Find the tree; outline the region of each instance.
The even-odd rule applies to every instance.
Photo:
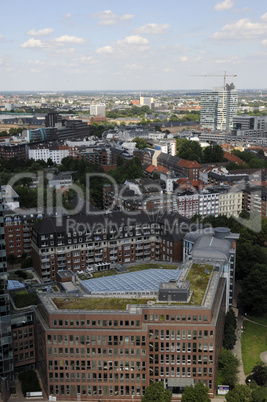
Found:
[[[123,166],[124,162],[123,157],[120,155],[118,155],[117,158],[117,167],[122,166]]]
[[[203,153],[202,162],[206,163],[210,163],[223,162],[224,158],[224,152],[221,146],[217,145],[212,145],[204,148]]]
[[[259,386],[264,386],[267,382],[267,366],[263,362],[260,362],[253,368],[252,373],[252,377]]]
[[[144,138],[136,137],[134,140],[135,144],[136,142],[136,147],[139,149],[143,149],[149,147],[149,146],[145,140]]]
[[[252,391],[252,401],[255,402],[266,402],[267,400],[267,387],[260,387],[262,388],[258,388]]]
[[[164,388],[164,384],[160,381],[161,382],[156,382],[147,387],[144,395],[142,398],[142,402],[150,402],[154,401],[159,402],[170,402],[172,397],[172,392],[169,390]]]
[[[223,349],[220,354],[219,359],[219,367],[222,379],[223,379],[223,383],[229,385],[232,390],[238,382],[238,377],[239,367],[240,363],[238,358],[229,350],[225,349]]]
[[[195,141],[190,141],[186,139],[179,140],[178,138],[176,141],[177,147],[177,155],[181,158],[192,161],[195,160],[198,162],[201,162],[202,156],[202,149],[199,143]]]
[[[182,402],[209,402],[210,398],[208,394],[209,391],[207,387],[206,388],[202,382],[198,383],[194,386],[193,385],[185,387],[182,397]]]
[[[232,350],[236,342],[236,337],[235,333],[237,325],[236,321],[236,317],[234,312],[231,308],[227,313],[225,317],[224,335],[223,344],[223,348]]]
[[[11,265],[13,266],[15,264],[16,260],[16,256],[12,253],[8,255],[7,258],[7,262]]]
[[[247,402],[251,401],[251,389],[246,385],[242,385],[238,384],[240,385],[236,385],[232,390],[227,393],[225,397],[227,402]]]
[[[267,308],[267,264],[261,264],[257,263],[257,264],[252,265],[251,270],[248,274],[244,279],[242,283],[242,292],[239,297],[245,309],[253,314],[261,314],[266,312]],[[258,260],[257,256],[254,261]]]

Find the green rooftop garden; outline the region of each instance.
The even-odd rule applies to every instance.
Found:
[[[142,298],[138,299],[110,298],[105,297],[101,298],[85,297],[80,298],[67,298],[69,299],[61,298],[54,298],[53,301],[58,309],[70,309],[93,310],[126,310],[126,306],[129,304],[147,304],[148,301],[155,301],[155,299],[144,299]]]
[[[186,278],[187,281],[190,281],[190,288],[191,292],[193,292],[191,303],[194,304],[200,305],[202,302],[212,271],[213,267],[212,265],[202,264],[198,264],[194,263],[191,268]]]

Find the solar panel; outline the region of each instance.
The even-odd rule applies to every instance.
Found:
[[[178,269],[175,270],[161,269],[151,269],[129,273],[121,274],[112,276],[86,280],[82,282],[83,288],[86,289],[92,293],[104,293],[125,292],[158,291],[160,282],[167,282],[171,279],[179,280],[178,279],[182,271]]]

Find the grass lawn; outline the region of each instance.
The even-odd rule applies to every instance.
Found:
[[[242,357],[244,368],[245,375],[250,374],[253,368],[260,359],[260,354],[265,351],[267,351],[267,328],[256,324],[254,324],[248,321],[244,320],[244,324],[245,328],[246,328],[242,334]],[[247,317],[252,320],[262,324],[267,325],[267,314],[262,317]]]
[[[118,273],[115,269],[109,269],[111,270],[97,272],[93,273],[92,272],[93,278],[87,278],[89,279],[93,279],[102,277],[106,276],[110,276],[115,275]]]
[[[56,305],[59,309],[72,309],[93,310],[125,310],[128,303],[129,304],[145,304],[149,301],[156,300],[152,299],[133,299],[111,298],[89,298],[69,298],[67,302],[65,298],[54,298],[53,300]]]
[[[195,304],[200,305],[204,296],[206,289],[208,283],[210,278],[213,267],[211,265],[201,264],[192,264],[192,266],[186,278],[187,281],[190,281],[190,290],[193,291],[193,297],[194,299],[193,304]],[[205,271],[205,269],[209,271],[209,275]]]
[[[127,267],[128,272],[132,272],[144,270],[151,269],[177,269],[178,264],[174,265],[175,264],[162,264],[149,263],[145,264],[141,264]]]

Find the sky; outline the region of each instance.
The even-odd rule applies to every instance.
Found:
[[[11,91],[146,90],[210,89],[223,85],[223,72],[237,77],[228,77],[226,82],[234,82],[237,89],[267,89],[267,0],[172,0],[136,0],[132,1],[118,0],[14,0],[10,1],[0,0],[0,91]]]

